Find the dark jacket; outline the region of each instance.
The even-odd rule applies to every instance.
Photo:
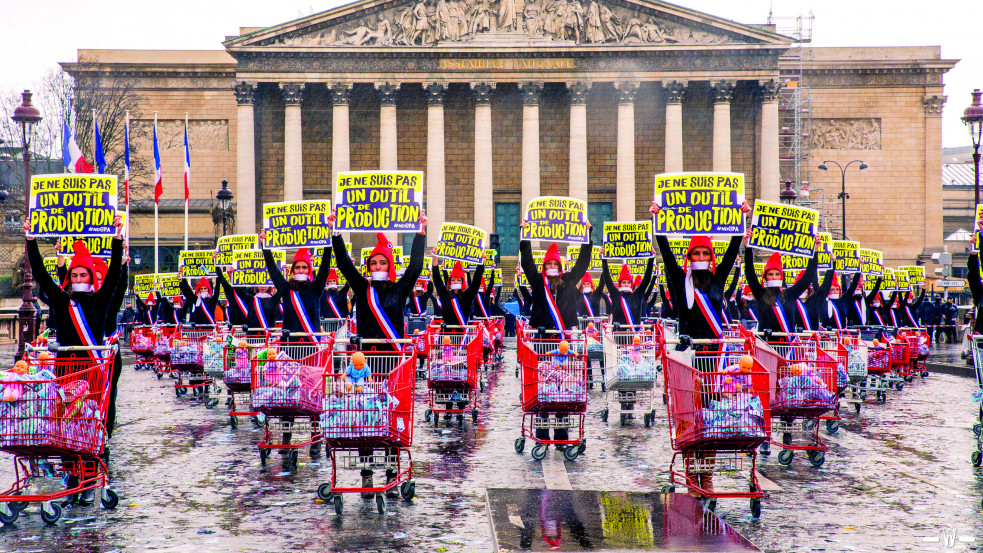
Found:
[[[191,288],[186,279],[182,278],[180,282],[180,289],[184,298],[184,303],[182,310],[186,314],[190,313],[190,319],[181,319],[197,325],[212,325],[215,317],[215,308],[219,300],[219,295],[217,290],[213,290],[212,295],[206,299],[201,299]]]
[[[491,299],[491,295],[494,288],[495,281],[494,274],[494,270],[492,270],[489,280],[486,284],[485,292],[480,292],[480,288],[481,276],[476,274],[473,280],[479,282],[479,290],[476,294],[472,304],[471,312],[473,316],[483,318],[487,316],[481,309],[481,305],[484,305],[488,317],[494,316],[494,311]]]
[[[602,301],[607,302],[607,297],[604,292],[605,286],[605,280],[601,278],[598,287],[589,294],[584,294],[581,290],[581,298],[578,304],[578,316],[583,318],[592,317],[602,317],[601,306]],[[588,303],[591,310],[587,308]],[[593,315],[590,314],[592,309]]]
[[[108,317],[115,321],[117,312],[109,312],[110,303],[121,275],[122,240],[114,238],[112,242],[112,257],[102,285],[97,291],[89,293],[69,293],[56,284],[46,270],[36,240],[27,240],[28,258],[39,287],[47,296],[50,308],[66,314],[56,320],[58,325],[56,329],[58,341],[62,346],[77,346],[86,345],[76,329],[72,319],[68,314],[73,301],[77,304],[84,316],[95,345],[103,345]],[[59,352],[58,357],[75,357],[77,352]]]
[[[107,312],[105,332],[106,336],[114,334],[117,330],[117,315],[121,310],[126,290],[128,286],[128,263],[122,265],[121,270],[120,277],[116,284],[114,292],[108,305]]]
[[[610,290],[612,303],[612,322],[619,324],[629,324],[622,302],[623,297],[629,309],[632,321],[636,324],[640,324],[649,284],[651,282],[654,262],[654,257],[650,257],[647,262],[645,275],[637,288],[629,293],[622,293],[613,282],[610,276],[607,259],[602,259],[602,272],[601,279],[605,286]]]
[[[514,299],[519,303],[520,311],[520,315],[527,317],[530,315],[532,304],[532,296],[524,286],[517,285],[513,293]]]
[[[277,295],[282,298],[283,316],[283,330],[293,333],[305,334],[311,330],[316,333],[321,333],[320,316],[320,301],[330,268],[330,263],[332,247],[328,246],[322,250],[321,264],[315,278],[302,283],[288,282],[281,272],[280,268],[269,249],[263,249],[267,270],[273,283],[277,290]],[[311,325],[309,330],[301,323],[301,319],[292,301],[292,292],[296,292]],[[351,266],[351,262],[347,255],[341,255],[338,260],[339,266],[345,259]],[[290,341],[310,341],[309,337],[304,339]],[[344,243],[339,251],[345,252]]]
[[[665,265],[666,279],[668,287],[679,322],[678,331],[680,335],[687,335],[695,339],[710,339],[716,337],[709,322],[705,318],[695,300],[692,306],[688,305],[685,292],[685,271],[679,265],[665,236],[656,236],[656,240]],[[734,236],[731,240],[726,252],[717,266],[708,285],[703,290],[713,309],[719,314],[723,306],[722,302],[727,279],[737,257],[743,236]]]
[[[678,316],[676,312],[675,307],[670,297],[666,295],[666,290],[664,286],[660,284],[659,291],[662,303],[661,316],[664,319],[677,319]]]
[[[779,288],[777,293],[773,290],[769,291],[761,284],[759,275],[755,274],[753,252],[751,248],[747,248],[745,252],[745,267],[747,267],[747,282],[755,298],[755,302],[759,319],[757,330],[770,330],[774,332],[784,332],[780,324],[774,307],[780,303],[783,309],[790,331],[794,332],[797,327],[805,327],[798,314],[796,301],[806,288],[817,278],[816,274],[818,262],[815,252],[807,264],[804,275],[796,282],[787,288]]]
[[[420,296],[415,296],[415,292],[410,297],[407,302],[407,312],[410,316],[417,317],[427,316],[428,312],[428,303],[433,302],[434,306],[434,312],[436,313],[438,309],[434,296],[434,287],[432,282],[428,282],[425,293]]]
[[[915,312],[915,314],[918,319],[920,326],[927,326],[935,324],[934,322],[936,315],[936,309],[934,304],[929,301],[922,301]]]
[[[263,326],[259,316],[259,311],[263,314],[268,328],[274,328],[276,323],[281,317],[281,296],[279,292],[269,297],[259,297],[247,288],[239,287],[233,287],[225,278],[220,275],[219,281],[229,299],[230,309],[230,320],[234,326],[245,325],[250,329],[261,329]]]
[[[476,268],[475,275],[463,290],[457,292],[448,290],[444,282],[440,271],[436,269],[436,265],[431,271],[434,288],[441,300],[442,310],[442,317],[445,324],[455,326],[467,325],[471,318],[473,305],[479,289],[484,270],[483,264]],[[457,298],[464,320],[460,320],[454,308],[453,298]]]
[[[589,267],[592,251],[592,243],[583,244],[578,254],[578,258],[573,268],[560,276],[562,282],[552,292],[565,329],[557,329],[547,304],[545,281],[543,275],[533,261],[531,242],[523,239],[520,243],[520,264],[529,283],[532,298],[530,312],[530,326],[534,328],[542,327],[548,330],[564,330],[578,326],[579,320],[577,315],[580,292],[577,287]]]
[[[235,327],[241,326],[247,323],[249,307],[248,303],[237,301],[237,292],[226,279],[222,271],[216,270],[217,277],[216,282],[224,291],[229,303],[228,311],[228,320],[231,325]]]
[[[828,299],[839,316],[841,322],[845,327],[851,324],[851,313],[857,314],[857,308],[854,302],[856,298],[854,296],[860,281],[860,273],[855,273],[848,286],[844,278],[841,281],[841,297],[837,299]],[[826,302],[819,306],[820,318],[820,322],[823,327],[829,329],[837,329],[835,318],[831,316],[829,310],[826,306]],[[829,270],[827,273],[827,277],[835,271]],[[825,295],[828,295],[828,287]],[[875,283],[878,288],[879,284]]]
[[[401,339],[405,333],[404,315],[406,303],[422,270],[426,235],[416,233],[413,240],[410,263],[403,275],[395,282],[371,282],[361,275],[348,256],[342,255],[337,260],[338,269],[341,271],[354,293],[356,309],[356,322],[359,337],[369,339],[382,339],[387,337],[369,307],[368,300],[370,286],[376,290],[382,309],[394,327],[395,331]],[[344,241],[339,233],[332,237],[333,247],[338,251],[346,251]]]
[[[900,326],[909,328],[918,326],[918,322],[914,319],[918,308],[923,301],[925,296],[925,289],[923,288],[916,302],[910,303],[909,300],[911,293],[899,294],[899,306],[895,311],[896,317]]]
[[[350,287],[347,283],[339,289],[326,289],[321,299],[321,316],[325,318],[348,318],[349,314],[348,301],[348,293]],[[333,301],[338,311],[337,315],[331,307],[329,299]]]
[[[824,317],[828,317],[827,302],[827,297],[835,278],[833,270],[827,270],[821,285],[818,280],[818,274],[816,274],[812,282],[813,287],[815,291],[808,299],[803,302],[808,319],[809,326],[802,324],[803,328],[807,328],[813,330],[818,330]],[[832,328],[836,328],[834,324]]]
[[[725,292],[724,299],[725,311],[731,320],[739,320],[741,315],[737,304],[734,300],[734,295],[739,281],[741,277],[741,265],[736,263],[734,277],[729,287]]]

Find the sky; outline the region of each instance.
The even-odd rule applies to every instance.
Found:
[[[7,2],[0,30],[0,90],[20,90],[29,86],[60,61],[75,61],[79,49],[220,49],[225,35],[237,35],[239,27],[257,27],[274,25],[341,5],[348,0],[238,0],[234,3],[214,0],[168,0],[164,3],[127,0],[42,0],[38,5],[31,2]],[[776,17],[792,17],[814,13],[813,42],[815,46],[912,46],[941,45],[942,58],[962,60],[944,78],[947,101],[943,114],[943,146],[953,147],[970,145],[969,134],[959,118],[971,100],[970,91],[983,87],[983,39],[977,28],[983,26],[983,0],[896,1],[878,0],[675,0],[675,4],[742,23],[764,23],[772,6]],[[28,20],[42,24],[20,26],[16,22]],[[968,21],[976,22],[976,28],[963,23]]]

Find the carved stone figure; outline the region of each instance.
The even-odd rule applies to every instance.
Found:
[[[527,2],[524,7],[523,14],[526,26],[526,32],[532,36],[540,36],[544,34],[544,23],[540,6],[534,2]]]
[[[811,130],[813,149],[849,150],[881,150],[881,124],[880,119],[813,119]]]
[[[589,5],[587,12],[585,23],[586,28],[585,31],[586,38],[588,42],[597,43],[604,42],[605,38],[600,15],[600,7],[596,0],[592,0]]]
[[[471,20],[469,29],[469,33],[473,35],[482,32],[490,30],[491,26],[491,8],[487,0],[480,0],[475,6],[471,13]]]
[[[515,0],[500,0],[500,5],[498,15],[498,28],[501,30],[517,30],[517,24]]]

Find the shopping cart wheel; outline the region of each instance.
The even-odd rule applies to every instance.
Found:
[[[819,468],[824,464],[825,453],[821,451],[810,450],[808,454],[809,461],[814,467]]]
[[[514,446],[516,453],[522,454],[524,450],[525,441],[525,437],[520,437],[515,439]]]
[[[318,488],[316,493],[318,498],[326,503],[331,503],[334,496],[331,490],[331,486],[330,483],[322,483]]]
[[[983,453],[979,450],[972,452],[971,459],[973,466],[978,467],[983,463]]]
[[[50,502],[45,502],[42,504],[41,515],[42,520],[48,525],[53,525],[60,519],[62,512],[61,506],[56,503]]]
[[[336,494],[333,499],[334,507],[335,511],[337,515],[341,515],[343,511],[343,499],[341,494]]]
[[[759,498],[750,498],[750,509],[752,517],[756,519],[760,518],[761,514],[761,502]]]
[[[778,456],[778,461],[781,465],[785,466],[789,466],[792,462],[794,455],[793,450],[783,449]]]
[[[572,446],[568,447],[563,450],[563,456],[565,460],[570,461],[574,461],[578,457],[580,453],[580,449],[579,445],[577,446]]]
[[[433,414],[432,410],[428,407],[425,411],[424,416],[425,422],[430,422],[431,418]]]
[[[827,432],[830,434],[835,434],[838,432],[840,424],[838,420],[827,420],[826,423]]]
[[[609,414],[609,409],[605,408],[600,411],[600,417],[603,422],[607,422]]]
[[[579,453],[580,454],[582,455],[586,450],[586,438],[583,438],[581,442],[578,447]]]
[[[979,436],[983,430],[983,425],[982,425],[978,423],[973,425],[973,433],[977,436]]]
[[[162,378],[162,373],[160,372],[156,372],[156,376],[158,380],[161,380]]]
[[[101,502],[103,509],[115,509],[119,502],[119,495],[113,490],[109,488],[104,487],[102,491]]]
[[[10,507],[19,511],[22,511],[28,507],[29,503],[26,501],[15,501],[9,503]],[[20,491],[16,491],[11,495],[17,496],[22,495]]]
[[[15,523],[19,516],[19,510],[13,507],[11,503],[0,504],[0,521],[4,525],[11,525]]]
[[[896,390],[900,392],[901,391],[903,390],[905,382],[898,382],[896,385]]]
[[[531,451],[531,455],[534,460],[538,461],[542,461],[545,457],[548,450],[548,446],[541,444],[536,444]]]
[[[478,411],[475,407],[475,409],[473,409],[471,414],[472,416],[472,422],[477,425],[478,419]]]
[[[905,382],[908,383],[912,383],[914,380],[914,375],[906,375],[905,378]]]
[[[631,416],[630,414],[626,413],[621,413],[620,416],[620,424],[622,427],[626,426],[628,420],[630,420]]]
[[[219,398],[209,398],[204,402],[204,406],[208,409],[212,409],[216,406],[217,406],[219,402]]]
[[[284,465],[292,469],[296,469],[298,465],[298,452],[296,449],[292,449],[286,456]]]
[[[802,424],[803,430],[810,431],[815,427],[816,423],[816,419],[806,419],[802,421]]]
[[[921,371],[921,377],[923,378],[927,378],[929,375],[929,371],[925,370]]]
[[[663,494],[668,494],[675,493],[675,486],[671,484],[665,484],[667,485],[663,485],[660,491]]]
[[[218,385],[214,385],[214,383],[212,387],[213,389],[213,393],[216,394],[220,394],[222,390]]]
[[[385,494],[380,493],[375,495],[375,499],[377,510],[379,514],[384,514],[386,510],[387,504]]]
[[[260,449],[260,451],[261,465],[265,465],[268,459],[269,455],[269,450],[264,448],[265,449]]]
[[[230,416],[230,425],[232,429],[237,429],[239,424],[237,416]]]
[[[415,483],[412,479],[404,482],[400,486],[400,495],[404,501],[411,501],[415,496]]]

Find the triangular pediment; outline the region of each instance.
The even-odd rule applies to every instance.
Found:
[[[761,28],[742,24],[656,0],[392,0],[361,0],[310,16],[245,34],[225,41],[224,46],[231,52],[274,48],[391,48],[408,49],[473,46],[477,48],[538,46],[551,47],[705,47],[723,45],[750,47],[788,47],[792,39]]]

